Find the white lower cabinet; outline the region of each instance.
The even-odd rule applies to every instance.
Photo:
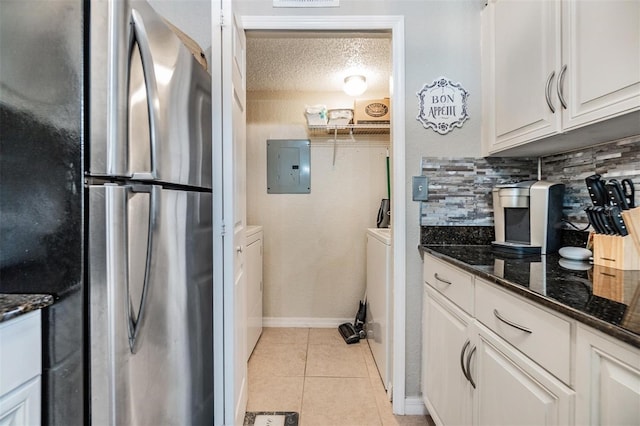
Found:
[[[423,307],[423,353],[422,386],[423,400],[435,423],[441,425],[565,425],[573,423],[573,391],[538,365],[460,309],[428,285],[425,285]]]
[[[478,277],[468,280],[463,271],[425,254],[422,330],[422,398],[436,425],[640,425],[640,349],[624,343],[590,327],[561,315]],[[474,308],[463,310],[457,301],[467,301],[463,285],[473,296]],[[452,268],[462,275],[453,274]]]
[[[574,391],[568,387],[482,325],[478,324],[478,333],[476,357],[471,373],[477,383],[476,394],[477,414],[474,424],[483,425],[564,425],[573,424],[573,413]]]
[[[40,425],[41,411],[41,327],[40,322],[41,312],[37,310],[0,324],[0,426]]]
[[[473,318],[464,312],[428,285],[424,285],[423,314],[423,342],[430,342],[423,346],[422,390],[424,402],[433,419],[438,424],[453,425],[470,425],[472,421],[472,405],[473,389],[462,367],[469,352],[472,337],[470,328]]]
[[[571,322],[550,311],[540,308],[525,300],[480,278],[476,278],[475,285],[476,320],[530,359],[567,384],[570,384],[571,342]]]
[[[578,396],[577,400],[576,423],[580,425],[640,425],[640,350],[631,346],[617,342],[600,333],[578,325],[576,343],[576,389]]]
[[[8,393],[0,397],[0,426],[40,425],[41,400],[41,380],[39,375]]]

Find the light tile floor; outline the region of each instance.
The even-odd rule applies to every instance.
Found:
[[[350,345],[345,343],[337,329],[295,328],[265,328],[248,364],[248,399],[247,412],[294,411],[299,413],[299,426],[399,426],[406,425],[411,426],[434,425],[428,416],[394,416],[368,344],[364,341]]]

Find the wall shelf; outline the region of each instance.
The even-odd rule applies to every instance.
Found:
[[[359,136],[390,135],[390,124],[380,124],[356,124],[336,125],[332,124],[322,125],[308,125],[308,130],[311,137],[318,137],[323,136],[331,138],[333,142],[333,165],[335,165],[336,149],[336,145],[339,137],[347,136],[350,140],[354,140]]]
[[[333,134],[334,136],[347,134],[352,135],[357,135],[361,134],[364,135],[381,134],[381,135],[390,133],[390,124],[356,124],[336,125],[329,124],[325,125],[308,125],[309,133],[314,136],[327,135]]]

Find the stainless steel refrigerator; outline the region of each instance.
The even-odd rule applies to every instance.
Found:
[[[43,314],[43,423],[113,425],[211,424],[213,420],[213,381],[211,103],[211,77],[173,30],[145,1],[3,0],[0,6],[0,169],[1,247],[0,293],[53,293],[57,301]]]

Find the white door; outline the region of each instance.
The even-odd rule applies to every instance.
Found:
[[[221,267],[215,275],[214,307],[222,310],[214,312],[214,327],[216,333],[222,333],[222,337],[216,336],[216,367],[214,377],[216,384],[215,424],[243,424],[247,398],[246,329],[246,277],[245,273],[246,229],[245,135],[246,129],[246,76],[245,71],[246,43],[244,31],[233,13],[233,0],[224,0],[219,4],[213,6],[213,22],[221,22],[213,31],[212,73],[214,98],[216,102],[214,109],[214,176],[218,179],[214,185],[214,210],[218,216],[219,231],[214,252],[214,266]]]
[[[231,98],[232,131],[233,151],[232,170],[234,191],[232,197],[233,209],[233,236],[234,260],[234,294],[235,318],[233,335],[235,351],[234,357],[235,373],[235,385],[234,389],[235,403],[235,425],[243,424],[248,395],[247,368],[247,298],[246,225],[246,91],[246,69],[245,62],[246,42],[244,30],[237,24],[235,15],[229,15],[231,29],[231,87],[226,88],[227,92]]]

